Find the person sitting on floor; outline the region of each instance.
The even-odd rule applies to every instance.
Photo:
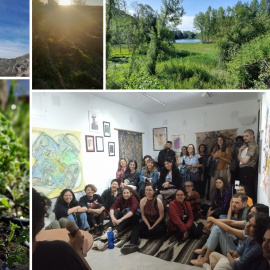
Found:
[[[239,234],[246,238],[242,245],[236,247],[233,242],[227,246],[222,251],[224,255],[220,254],[216,252],[211,253],[210,258],[210,262],[211,266],[215,269],[234,270],[244,270],[248,269],[253,270],[264,270],[267,263],[263,256],[262,246],[263,238],[264,234],[267,229],[267,224],[269,223],[270,219],[268,215],[264,213],[260,213],[254,214],[253,212],[249,218],[245,226],[243,233],[239,230]],[[205,265],[204,263],[204,268],[206,268]],[[223,248],[223,245],[220,246]]]
[[[139,197],[137,193],[129,187],[125,186],[123,190],[123,194],[117,198],[113,205],[111,206],[110,211],[110,215],[111,219],[108,226],[113,228],[114,235],[114,238],[117,238],[119,232],[123,231],[137,221],[139,217],[137,214],[139,206]],[[103,240],[107,239],[107,232],[105,232],[101,237],[100,239]]]
[[[141,199],[140,203],[141,215],[142,219],[133,225],[132,228],[130,244],[126,245],[121,248],[121,253],[125,254],[129,254],[133,252],[138,251],[138,243],[139,237],[153,239],[158,238],[166,233],[167,228],[164,219],[164,207],[160,199],[156,198],[155,188],[155,184],[151,183],[147,183],[145,187],[145,197]]]
[[[230,230],[229,226],[243,229],[246,223],[249,208],[247,205],[247,196],[242,193],[237,193],[233,195],[232,204],[233,211],[238,213],[237,220],[225,219],[215,219],[209,216],[207,224],[211,226],[215,224],[212,229],[206,243],[202,249],[198,249],[194,250],[195,253],[201,255],[205,253],[203,260],[192,260],[191,263],[195,265],[201,266],[208,261],[210,253],[214,251],[221,240],[225,247],[230,243],[234,243],[234,241],[243,240],[243,238],[239,239],[237,238],[238,235],[232,234],[236,231],[230,231],[230,233],[226,233],[225,228],[228,232]],[[220,224],[227,224],[228,226],[223,226],[222,228],[218,226]],[[225,235],[224,239],[221,239],[220,236],[221,234]],[[240,236],[242,233],[240,230]]]
[[[81,248],[83,244],[84,239],[79,229],[76,233],[74,237],[69,233],[70,243],[58,240],[54,241],[37,241],[36,236],[42,229],[44,225],[44,217],[48,216],[48,210],[51,205],[51,200],[39,193],[34,189],[32,189],[32,237],[33,241],[32,246],[32,250],[33,254],[32,259],[32,269],[45,270],[57,270],[61,269],[70,270],[91,270],[91,268],[85,259],[82,254]]]
[[[229,188],[228,190],[228,184],[224,177],[218,177],[216,180],[216,193],[213,201],[207,213],[207,217],[212,216],[216,218],[218,218],[222,215],[227,215],[228,209],[229,209],[229,205],[231,198],[231,192]]]
[[[109,210],[112,205],[115,201],[122,193],[122,191],[119,185],[119,183],[117,179],[113,179],[110,184],[110,187],[103,191],[102,195],[101,196],[104,204],[105,210],[106,215],[109,216]]]
[[[90,184],[86,185],[84,190],[85,190],[86,195],[82,197],[81,197],[79,201],[82,205],[87,207],[87,212],[86,210],[87,216],[87,220],[90,226],[94,228],[93,233],[98,235],[102,234],[102,233],[104,229],[103,223],[104,219],[104,212],[105,208],[103,204],[104,204],[101,196],[94,193],[98,190],[97,189],[94,185]]]
[[[181,186],[180,173],[174,162],[174,160],[167,156],[164,163],[164,167],[161,172],[159,181],[158,182],[158,188],[160,192],[161,193],[157,196],[163,203],[163,199],[165,201],[165,205],[166,205],[169,199],[174,197],[176,192]]]
[[[238,189],[237,191],[236,189],[236,193],[242,193],[247,194],[247,191],[245,186],[244,185],[240,185]],[[230,202],[230,207],[227,214],[227,218],[226,216],[227,219],[236,218],[235,216],[232,216],[232,211],[231,207],[232,199]],[[252,198],[248,197],[247,205],[250,207],[253,205],[253,201]]]
[[[186,196],[183,190],[178,189],[176,193],[176,199],[169,203],[169,218],[167,226],[168,226],[168,231],[176,236],[179,241],[185,241],[189,238],[200,238],[203,227],[203,224],[201,223],[196,227],[194,223],[193,215],[191,206],[189,202],[184,200]]]
[[[197,221],[202,216],[201,211],[201,201],[199,193],[197,191],[193,190],[193,184],[191,181],[187,181],[186,183],[185,181],[185,190],[186,196],[185,200],[189,202],[191,205],[193,213],[194,221]]]
[[[121,186],[122,188],[125,186],[129,186],[136,190],[137,188],[138,190],[138,186],[140,179],[140,174],[137,170],[137,161],[135,160],[130,160],[128,164],[128,166],[126,170],[123,174]]]
[[[147,183],[152,183],[156,184],[158,180],[158,171],[155,167],[155,162],[153,159],[149,158],[148,159],[145,167],[142,171],[140,176],[139,189],[139,193],[141,198],[145,196],[145,187]]]
[[[90,228],[86,215],[87,207],[83,206],[77,201],[73,192],[71,189],[64,189],[57,198],[54,210],[53,210],[55,214],[57,220],[61,219],[63,217],[74,222],[77,227],[84,230],[89,230]]]

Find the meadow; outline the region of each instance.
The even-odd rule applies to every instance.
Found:
[[[130,77],[129,75],[130,61],[131,55],[128,49],[125,45],[121,45],[121,53],[119,46],[111,46],[111,57],[108,63],[107,76],[107,89],[224,89],[226,81],[225,82],[224,76],[226,72],[226,67],[219,62],[218,49],[214,43],[210,44],[194,43],[174,43],[172,48],[164,53],[157,63],[156,71],[156,75],[147,75],[145,64],[147,55],[137,55],[133,68],[134,70]]]

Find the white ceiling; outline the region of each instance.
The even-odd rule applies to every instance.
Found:
[[[252,92],[197,92],[193,91],[187,92],[153,92],[149,91],[145,92],[107,92],[100,92],[90,93],[101,98],[120,104],[145,113],[150,114],[173,111],[202,107],[221,104],[237,102],[247,100],[257,100],[260,93]],[[144,96],[144,94],[149,96],[165,104],[166,105],[162,105],[148,97]],[[206,96],[210,95],[210,97],[203,97],[203,93]]]

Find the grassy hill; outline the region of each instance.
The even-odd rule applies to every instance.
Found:
[[[33,7],[33,89],[103,89],[103,6],[57,6],[39,5]]]

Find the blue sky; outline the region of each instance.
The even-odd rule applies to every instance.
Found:
[[[14,58],[29,53],[29,0],[0,0],[0,58]]]
[[[185,31],[189,30],[190,31],[194,30],[193,27],[193,20],[194,16],[200,12],[205,12],[210,5],[213,8],[218,9],[221,5],[225,10],[228,6],[232,7],[239,1],[237,0],[225,0],[227,1],[221,0],[185,0],[182,2],[183,8],[184,6],[185,13],[184,17],[182,19],[182,24],[179,28],[180,30]],[[162,1],[160,0],[136,0],[139,2],[137,3],[147,4],[151,6],[154,10],[158,10],[159,12],[161,5],[162,7]],[[126,0],[127,4],[128,4],[128,8],[132,9],[130,4],[134,2],[134,0]],[[247,2],[251,2],[251,0],[246,0],[241,2]]]
[[[25,95],[29,95],[29,80],[17,80],[17,83],[15,87],[15,95],[18,96]],[[8,88],[10,88],[11,82],[10,80],[7,80],[7,84]]]

